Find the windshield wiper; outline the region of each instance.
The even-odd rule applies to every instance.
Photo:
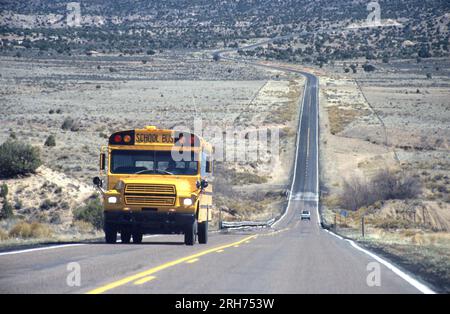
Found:
[[[160,173],[165,174],[174,175],[174,174],[168,171],[157,169],[153,170],[155,169],[144,169],[146,170],[142,170],[134,173],[135,174],[142,174],[146,172],[156,173]]]

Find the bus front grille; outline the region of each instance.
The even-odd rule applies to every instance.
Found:
[[[134,205],[155,206],[174,206],[175,204],[175,197],[171,197],[151,196],[136,196],[138,195],[128,196],[126,194],[125,199],[125,203],[128,205]]]
[[[125,193],[128,194],[137,194],[170,195],[176,195],[176,190],[174,185],[156,184],[127,184],[125,189]]]

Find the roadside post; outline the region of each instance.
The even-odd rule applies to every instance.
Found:
[[[364,239],[365,235],[365,222],[364,217],[366,216],[362,215],[361,220],[361,230],[362,236]]]
[[[337,230],[337,215],[335,212],[334,219],[334,232],[338,231]]]
[[[219,207],[219,230],[223,229],[222,228],[222,207]]]

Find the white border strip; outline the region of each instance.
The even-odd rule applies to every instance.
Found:
[[[313,75],[316,79],[316,185],[317,203],[316,207],[317,217],[317,221],[320,226],[321,224],[321,217],[319,211],[320,194],[319,189],[319,180],[320,182],[319,173],[319,128],[320,130],[319,123],[319,108],[320,104],[319,97],[319,77]]]
[[[375,254],[361,247],[352,240],[348,239],[344,239],[344,238],[326,229],[324,229],[327,233],[341,240],[348,242],[352,247],[361,252],[369,256],[377,261],[382,264],[398,276],[407,282],[418,290],[424,294],[436,294],[436,292],[412,277],[395,266],[391,263]]]
[[[91,243],[74,243],[72,244],[66,244],[49,246],[43,247],[35,248],[20,250],[4,252],[0,253],[0,256],[13,255],[26,253],[49,250],[63,248],[80,246],[84,246],[89,244]],[[156,234],[154,235],[148,235],[143,237],[143,238],[147,238],[160,236],[162,235]],[[99,242],[95,242],[95,244],[105,244],[107,243]],[[117,242],[121,242],[120,238]]]
[[[78,243],[74,244],[69,244],[61,245],[49,246],[45,247],[28,249],[13,251],[6,252],[0,253],[0,256],[11,255],[26,253],[38,251],[50,250],[54,249],[72,247],[86,245],[85,243]]]

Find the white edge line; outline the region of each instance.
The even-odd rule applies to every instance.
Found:
[[[362,252],[363,252],[376,260],[381,263],[393,272],[413,286],[420,291],[425,294],[435,294],[435,292],[409,275],[402,271],[398,268],[389,262],[385,260],[373,253],[367,250],[362,248],[358,245],[352,240],[347,239],[346,241],[347,241],[356,249]]]
[[[49,250],[63,248],[81,246],[87,245],[90,243],[75,243],[71,244],[57,245],[43,247],[20,250],[4,252],[0,253],[0,256],[12,255],[19,254],[28,253],[32,252]],[[147,238],[161,236],[161,235],[156,234],[158,235],[147,235],[142,238]],[[121,242],[120,238],[117,242]]]
[[[287,214],[289,210],[291,201],[292,194],[296,176],[298,160],[298,155],[300,139],[301,135],[302,119],[303,115],[304,103],[306,96],[306,92],[308,85],[309,79],[305,76],[304,76],[306,80],[305,81],[304,92],[303,90],[302,101],[300,119],[298,129],[296,147],[295,163],[294,168],[294,172],[289,195],[288,203],[286,209],[284,213],[278,220],[273,223],[271,227],[275,227]]]
[[[320,130],[319,123],[319,108],[320,104],[319,97],[319,77],[318,77],[314,75],[316,79],[316,185],[317,183],[316,189],[317,199],[316,208],[317,214],[318,224],[321,225],[321,217],[319,211],[319,197],[320,199],[319,182],[320,178],[319,177],[319,128]]]
[[[6,252],[0,253],[0,256],[11,255],[26,253],[38,251],[50,250],[52,249],[63,248],[79,246],[86,245],[85,243],[77,243],[73,244],[57,245],[52,246],[37,248],[28,249],[13,251]]]
[[[398,276],[407,282],[422,293],[425,294],[436,294],[436,292],[412,277],[395,266],[391,263],[375,254],[361,247],[352,240],[348,239],[344,239],[344,238],[326,229],[324,229],[327,233],[341,240],[348,242],[354,248],[359,251],[364,253],[377,261],[382,264]]]
[[[344,240],[344,238],[340,236],[339,235],[332,232],[326,229],[322,229],[331,235],[341,240]]]

